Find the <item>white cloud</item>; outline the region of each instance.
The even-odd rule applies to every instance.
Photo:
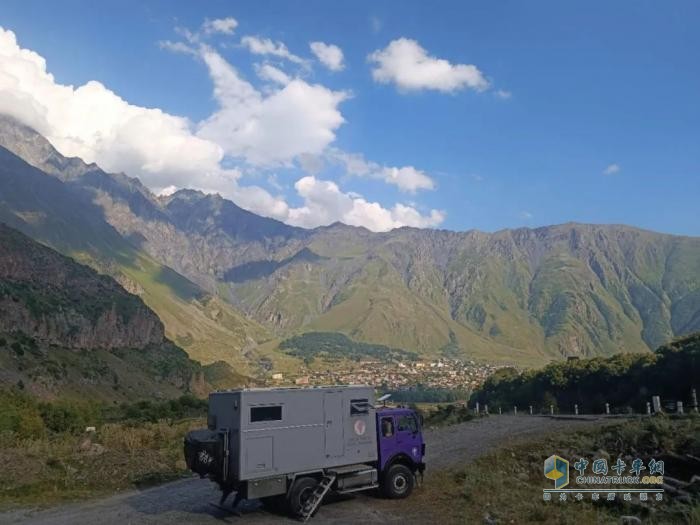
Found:
[[[521,219],[528,221],[532,219],[533,218],[533,214],[531,212],[527,211],[521,211],[519,215]]]
[[[168,40],[160,41],[159,40],[158,44],[161,49],[167,50],[176,53],[188,54],[192,55],[196,55],[196,50],[190,46],[182,42],[176,42]]]
[[[224,18],[211,20],[207,18],[201,27],[205,34],[211,34],[218,33],[232,35],[238,24],[237,20],[231,17]]]
[[[227,154],[244,158],[251,164],[266,166],[290,163],[296,157],[304,153],[319,154],[335,140],[335,130],[345,121],[337,106],[349,96],[344,92],[331,90],[319,84],[309,84],[300,79],[294,79],[280,89],[266,96],[258,91],[241,77],[233,66],[226,61],[213,49],[204,45],[199,49],[214,84],[214,94],[220,108],[201,124],[198,135],[222,146]]]
[[[172,195],[177,192],[180,188],[174,185],[170,185],[166,187],[161,189],[157,192],[157,195],[162,196],[168,196]]]
[[[259,55],[271,55],[286,59],[297,64],[304,64],[305,60],[300,57],[295,55],[290,52],[284,43],[280,42],[275,42],[268,38],[262,38],[254,36],[244,36],[241,40],[241,44],[247,48],[251,53]]]
[[[345,68],[343,61],[344,57],[343,52],[338,46],[324,43],[325,42],[311,42],[309,45],[311,50],[322,64],[332,71],[339,71]]]
[[[436,210],[424,216],[413,206],[398,203],[389,209],[356,195],[342,192],[336,183],[307,177],[300,179],[294,187],[304,202],[299,208],[291,208],[282,195],[274,195],[259,186],[241,184],[242,170],[221,167],[226,154],[241,157],[253,164],[275,165],[313,159],[322,155],[335,138],[335,131],[345,120],[337,107],[348,95],[296,79],[270,94],[263,94],[244,79],[216,52],[193,36],[189,44],[160,46],[178,52],[194,53],[205,62],[214,85],[214,95],[220,106],[216,112],[197,127],[185,118],[169,114],[157,108],[145,108],[129,103],[95,80],[77,87],[57,83],[39,54],[19,46],[13,32],[0,27],[0,112],[11,115],[40,132],[64,155],[80,157],[88,162],[95,162],[109,172],[123,172],[138,177],[156,193],[170,194],[181,187],[219,193],[251,211],[291,223],[311,227],[339,220],[379,231],[406,225],[420,227],[435,226],[444,219],[444,213]],[[403,181],[415,176],[399,170],[385,176]]]
[[[438,226],[444,221],[445,213],[434,209],[427,215],[422,215],[414,207],[398,203],[391,209],[384,208],[378,202],[369,202],[357,194],[343,193],[335,182],[317,179],[313,176],[305,176],[295,183],[296,192],[305,200],[302,207],[290,209],[288,223],[306,227],[329,224],[338,221],[355,226],[362,226],[373,231],[384,231],[403,226],[411,226],[421,228]]]
[[[326,154],[329,161],[342,165],[349,175],[379,179],[396,186],[402,191],[414,193],[420,190],[431,190],[435,188],[435,183],[428,175],[412,166],[396,167],[382,166],[375,162],[366,160],[362,155],[347,153],[332,147]]]
[[[370,16],[369,23],[370,21],[370,27],[373,33],[375,33],[375,34],[380,32],[383,26],[383,24],[382,20],[378,17],[373,15],[374,16]]]
[[[162,188],[173,184],[182,186],[194,176],[202,176],[210,181],[214,178],[231,179],[237,175],[221,169],[219,164],[225,152],[218,144],[193,136],[188,119],[167,114],[159,109],[141,107],[130,104],[96,80],[77,87],[56,83],[54,77],[48,72],[44,58],[32,51],[20,48],[13,32],[0,29],[0,112],[11,115],[31,126],[48,138],[66,156],[77,156],[88,162],[98,162],[105,170],[117,172],[122,171],[141,178],[149,187]]]
[[[263,80],[273,82],[282,85],[286,85],[292,80],[285,72],[278,68],[269,64],[255,64],[255,71],[259,78]]]
[[[417,41],[405,38],[400,38],[391,42],[385,49],[377,50],[369,55],[368,60],[375,65],[372,71],[374,80],[381,83],[395,83],[400,90],[417,90],[430,89],[446,92],[452,92],[467,88],[482,91],[489,87],[489,82],[476,66],[464,64],[452,64],[446,60],[430,56],[427,52]]]
[[[498,90],[493,94],[498,98],[505,100],[511,99],[512,95],[513,94],[509,91],[501,89]]]
[[[606,175],[613,175],[619,173],[621,169],[620,165],[616,163],[614,163],[609,165],[603,170],[603,174]]]

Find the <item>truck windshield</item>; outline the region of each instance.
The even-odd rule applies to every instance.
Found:
[[[414,433],[418,431],[418,425],[416,419],[412,416],[405,415],[399,417],[398,424],[398,431],[406,431]]]

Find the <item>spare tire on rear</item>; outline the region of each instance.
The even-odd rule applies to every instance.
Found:
[[[184,440],[184,453],[186,462],[189,469],[203,477],[208,476],[218,481],[221,477],[223,472],[223,464],[224,450],[223,437],[221,432],[213,431],[205,429],[191,431],[187,434]]]

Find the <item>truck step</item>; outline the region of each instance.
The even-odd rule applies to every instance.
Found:
[[[353,487],[348,489],[338,490],[337,493],[340,494],[346,494],[374,489],[379,488],[379,484],[375,483],[374,484],[357,487]]]
[[[304,505],[301,511],[300,516],[303,522],[307,522],[321,503],[323,499],[330,489],[337,477],[335,473],[330,473],[321,479],[321,481]]]
[[[340,477],[344,475],[356,473],[368,470],[374,468],[364,463],[359,464],[355,464],[337,467],[330,468],[326,470],[330,473],[336,474],[336,476]]]

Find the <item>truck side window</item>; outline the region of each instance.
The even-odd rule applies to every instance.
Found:
[[[352,399],[350,403],[350,412],[351,416],[364,415],[368,415],[370,406],[368,399]]]
[[[394,433],[394,429],[393,418],[389,417],[385,417],[381,419],[381,429],[383,437],[391,437]]]
[[[417,423],[414,417],[410,416],[400,416],[398,422],[398,431],[408,431],[414,433],[418,431]]]
[[[278,421],[282,421],[282,406],[265,406],[251,407],[250,412],[250,422]]]

